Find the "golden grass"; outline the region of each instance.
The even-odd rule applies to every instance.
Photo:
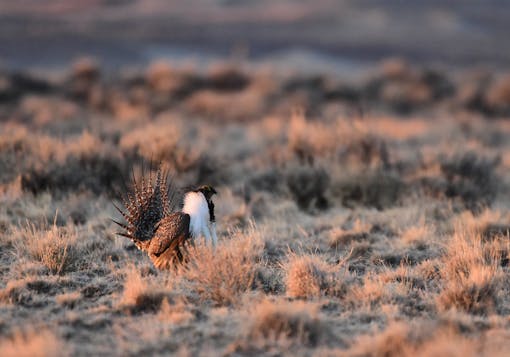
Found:
[[[327,328],[320,320],[315,306],[304,302],[273,302],[266,299],[257,304],[255,307],[250,307],[253,312],[250,316],[250,321],[247,325],[246,338],[250,341],[258,342],[263,344],[268,342],[275,341],[295,340],[302,344],[313,345],[317,345],[323,337],[327,336]]]
[[[403,241],[408,244],[419,243],[423,243],[431,241],[433,232],[431,232],[431,228],[424,224],[413,226],[408,228],[403,231],[401,237]]]
[[[10,338],[2,338],[0,341],[0,355],[6,357],[52,357],[65,356],[69,355],[69,351],[59,338],[58,338],[51,332],[47,330],[33,330],[29,332],[24,332],[18,331]]]
[[[293,254],[288,257],[288,261],[284,265],[284,269],[286,273],[285,282],[286,288],[286,292],[289,297],[300,298],[306,298],[308,299],[325,295],[332,295],[339,294],[343,288],[343,275],[346,273],[342,271],[344,267],[340,264],[336,266],[332,266],[328,264],[318,256],[308,255],[299,256]]]
[[[145,72],[133,71],[117,77],[101,77],[101,69],[94,65],[73,70],[62,82],[55,81],[56,91],[36,95],[7,70],[0,74],[0,84],[6,87],[0,111],[5,118],[0,127],[0,355],[84,355],[227,355],[378,356],[506,355],[509,349],[509,265],[510,259],[508,193],[510,159],[509,124],[502,119],[488,119],[476,111],[505,114],[506,79],[489,78],[485,88],[479,80],[469,98],[447,97],[423,106],[431,97],[440,96],[446,75],[434,76],[396,61],[367,82],[346,83],[340,78],[288,78],[229,69],[206,73],[155,63]],[[169,166],[177,187],[184,189],[196,184],[213,184],[220,193],[214,198],[220,242],[215,249],[197,243],[184,265],[172,271],[156,271],[147,256],[122,236],[117,238],[110,218],[119,219],[111,202],[130,168],[139,173],[143,162],[151,159]],[[18,84],[25,92],[10,102],[9,93],[17,96]],[[352,98],[341,99],[344,88]],[[52,226],[55,209],[61,213]],[[364,112],[356,112],[359,98]],[[305,105],[299,113],[293,104]]]
[[[166,158],[176,150],[183,132],[183,125],[181,121],[176,118],[169,118],[163,123],[143,125],[130,131],[123,136],[120,142],[120,147],[127,152],[132,151],[137,152],[147,160],[162,160]],[[147,136],[152,139],[147,140]]]
[[[201,300],[210,301],[218,305],[229,305],[237,302],[241,294],[253,289],[257,264],[261,264],[263,244],[261,232],[253,226],[244,235],[240,232],[234,233],[230,239],[220,243],[216,249],[200,244],[190,249],[191,257],[178,273],[199,296]]]
[[[142,276],[140,270],[133,266],[127,269],[121,298],[119,302],[119,307],[128,309],[134,312],[143,311],[157,311],[165,299],[170,298],[170,291],[166,287],[165,282],[160,279]]]
[[[502,282],[503,274],[500,264],[500,259],[498,251],[494,249],[494,245],[490,245],[484,242],[479,232],[472,228],[467,228],[459,222],[454,233],[446,247],[446,253],[442,262],[441,272],[443,279],[443,289],[437,299],[438,307],[442,310],[455,308],[474,313],[489,313],[494,309],[498,299]]]
[[[354,306],[366,306],[370,307],[377,303],[379,303],[385,298],[389,295],[389,285],[385,283],[383,279],[375,274],[371,274],[365,276],[360,284],[350,287],[345,300]]]
[[[248,88],[242,91],[223,93],[210,90],[202,90],[197,92],[187,100],[185,104],[187,109],[194,114],[208,117],[219,120],[226,120],[239,121],[248,120],[253,118],[264,109],[264,98],[254,89]]]
[[[371,226],[368,224],[358,219],[355,221],[350,229],[345,229],[338,227],[331,230],[329,236],[329,245],[333,248],[343,247],[352,243],[356,241],[363,241],[368,239]]]
[[[423,322],[417,330],[417,323],[408,323],[392,321],[382,330],[357,338],[347,351],[340,351],[336,354],[332,353],[323,353],[324,356],[334,355],[347,356],[369,356],[373,357],[392,356],[410,357],[415,356],[425,357],[434,356],[456,356],[460,357],[481,356],[505,356],[510,345],[506,338],[508,334],[498,329],[493,329],[488,332],[482,332],[477,339],[464,334],[455,326],[448,324],[443,325]]]
[[[169,322],[177,325],[184,324],[193,320],[195,316],[190,310],[190,305],[188,302],[181,298],[174,303],[170,304],[167,298],[162,301],[160,309],[157,315],[158,319],[165,322]]]
[[[19,258],[27,257],[40,262],[53,274],[64,274],[77,268],[80,261],[79,253],[76,248],[77,242],[77,235],[76,228],[71,226],[65,227],[58,227],[55,223],[51,226],[43,225],[40,230],[35,224],[29,224],[25,227],[15,229],[13,233],[13,242]]]

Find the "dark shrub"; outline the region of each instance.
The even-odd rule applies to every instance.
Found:
[[[327,172],[323,169],[317,169],[310,167],[301,167],[289,172],[287,179],[287,185],[291,193],[299,208],[303,210],[311,208],[312,203],[316,208],[323,209],[328,207],[328,202],[325,196],[325,193],[329,186],[330,178]]]
[[[212,72],[206,79],[206,87],[213,90],[220,91],[239,91],[244,89],[250,82],[250,78],[245,74],[235,68],[227,67],[226,68],[222,68]]]
[[[54,88],[49,82],[23,73],[13,73],[4,75],[0,74],[0,82],[5,82],[0,87],[0,103],[6,103],[18,100],[18,99],[27,94],[47,94],[52,92]]]
[[[478,209],[482,206],[490,204],[495,198],[499,188],[500,180],[496,173],[496,169],[500,162],[500,157],[490,159],[478,156],[475,152],[467,152],[447,159],[443,159],[441,163],[441,171],[447,180],[447,184],[445,190],[445,196],[452,198],[460,198],[466,205],[469,209],[474,210]]]
[[[361,99],[361,95],[360,91],[356,88],[352,86],[345,84],[337,84],[337,85],[327,88],[324,94],[324,99],[330,101],[341,101],[351,103],[358,103]]]
[[[310,76],[308,77],[295,77],[288,80],[283,86],[284,92],[289,93],[305,90],[305,91],[318,92],[322,92],[325,84],[325,80],[323,76]]]
[[[481,234],[484,241],[492,241],[499,238],[505,238],[510,236],[510,225],[507,224],[489,223],[482,230]]]
[[[127,176],[128,168],[118,159],[107,157],[93,156],[80,158],[70,157],[67,159],[65,164],[52,164],[40,169],[32,168],[22,175],[21,184],[23,190],[37,194],[44,191],[50,191],[53,193],[64,193],[70,191],[89,190],[95,194],[105,193],[109,195],[114,195],[115,190],[119,188],[123,183],[123,179]]]
[[[453,96],[455,93],[455,88],[454,84],[450,81],[448,77],[444,75],[444,74],[434,70],[425,70],[421,75],[421,80],[431,89],[432,99],[437,100]]]
[[[379,170],[372,172],[368,172],[344,178],[333,185],[332,189],[335,196],[339,197],[343,205],[350,208],[360,206],[374,207],[381,210],[398,204],[400,199],[406,188],[406,185],[398,176]]]
[[[282,179],[283,173],[279,170],[275,168],[271,168],[265,171],[256,174],[249,180],[248,184],[253,190],[258,191],[265,191],[273,193],[280,193],[283,191],[282,182],[284,186],[284,184]]]

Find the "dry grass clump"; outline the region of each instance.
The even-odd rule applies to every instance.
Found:
[[[422,277],[425,281],[430,282],[439,282],[441,277],[440,266],[441,268],[441,261],[438,259],[430,259],[422,261],[414,268],[418,275]]]
[[[163,123],[144,125],[129,132],[122,136],[120,143],[120,147],[126,152],[134,152],[148,160],[152,158],[155,160],[161,160],[165,159],[166,155],[170,155],[178,146],[180,139],[183,135],[183,125],[181,121],[176,118],[169,118]]]
[[[2,127],[2,134],[0,140],[0,182],[7,182],[26,172],[29,169],[37,165],[43,166],[56,161],[64,162],[69,150],[68,144],[82,140],[73,138],[75,140],[58,140],[49,136],[45,133],[34,133],[30,126],[17,123],[10,123]]]
[[[357,356],[369,356],[373,357],[386,356],[407,356],[411,351],[411,347],[408,340],[409,328],[405,325],[401,323],[395,323],[389,325],[385,330],[377,334],[362,336],[355,341],[346,354],[346,355]]]
[[[252,343],[265,344],[279,341],[284,342],[285,340],[296,341],[301,344],[312,346],[319,344],[322,338],[327,336],[329,332],[326,326],[320,320],[314,307],[304,302],[273,302],[269,300],[264,300],[254,308],[250,306],[251,314],[251,322],[248,324],[247,337]]]
[[[252,227],[247,232],[234,234],[231,239],[221,242],[215,250],[201,244],[191,248],[191,256],[189,261],[184,265],[179,273],[185,279],[184,283],[190,286],[191,290],[197,293],[202,301],[211,301],[217,305],[229,305],[235,303],[241,294],[252,289],[257,271],[257,265],[262,256],[264,245],[259,231]]]
[[[360,336],[355,342],[343,355],[348,356],[372,356],[374,357],[385,356],[457,356],[461,357],[468,356],[475,356],[479,355],[481,347],[484,345],[478,341],[462,335],[457,330],[447,327],[436,327],[429,323],[423,321],[418,330],[411,325],[399,322],[392,322],[381,332],[370,335]]]
[[[17,162],[12,162],[8,168],[14,172],[18,171],[22,172],[28,168],[33,167],[38,168],[50,165],[54,165],[67,163],[68,159],[73,158],[77,160],[82,160],[91,159],[100,156],[112,148],[97,136],[86,130],[82,131],[79,135],[72,135],[62,138],[57,138],[45,132],[34,132],[32,126],[28,125],[14,124],[5,125],[5,133],[0,140],[0,146],[2,149],[2,160],[14,156]]]
[[[384,300],[389,300],[391,293],[391,286],[384,281],[381,276],[374,273],[369,273],[364,276],[361,282],[350,287],[346,295],[346,301],[356,307],[362,306],[371,308],[379,304]]]
[[[71,226],[65,227],[58,227],[55,223],[50,227],[44,226],[39,230],[33,223],[23,228],[16,229],[13,233],[15,236],[12,241],[16,250],[18,258],[22,258],[26,256],[43,264],[51,273],[61,275],[75,270],[80,265],[80,254],[77,247],[78,239],[76,228]]]
[[[182,299],[177,299],[176,303],[171,304],[168,299],[164,299],[161,304],[160,309],[157,315],[158,319],[161,321],[169,322],[177,325],[185,323],[194,319],[195,315],[190,309],[190,304],[188,304],[186,300],[181,298]]]
[[[477,314],[484,314],[494,311],[499,297],[503,277],[500,262],[499,252],[491,245],[484,243],[480,234],[472,230],[463,229],[459,227],[448,243],[443,261],[441,273],[443,280],[443,289],[437,298],[437,305],[440,310],[446,310],[454,308]]]
[[[287,144],[289,149],[299,160],[302,164],[306,163],[311,164],[318,158],[335,160],[339,159],[343,164],[353,168],[364,167],[375,167],[382,166],[387,169],[390,165],[390,155],[386,141],[380,137],[377,125],[377,120],[367,120],[355,118],[347,118],[339,117],[335,119],[307,119],[301,111],[296,111],[292,116],[288,127]]]
[[[295,112],[291,119],[288,130],[288,148],[303,162],[312,162],[317,157],[329,155],[333,154],[342,143],[338,127],[335,125],[328,125],[321,121],[315,121],[307,120],[302,112]]]
[[[132,312],[158,311],[164,300],[171,298],[169,292],[164,289],[165,283],[154,281],[150,277],[142,276],[140,270],[135,267],[131,267],[127,272],[122,295],[119,305],[122,308],[126,308]]]
[[[418,225],[409,227],[402,231],[401,237],[402,241],[408,244],[425,244],[433,239],[433,228],[422,222]]]
[[[329,241],[330,246],[333,248],[344,247],[342,246],[348,245],[354,242],[361,242],[365,241],[369,239],[370,232],[372,228],[369,224],[365,223],[358,219],[353,222],[351,229],[335,228],[330,232]]]
[[[286,292],[288,296],[298,298],[311,298],[318,297],[322,295],[335,295],[341,292],[343,285],[343,280],[340,273],[341,266],[332,266],[328,264],[318,256],[307,255],[301,256],[295,255],[291,255],[288,260],[284,265],[286,276],[285,282],[286,286]]]
[[[497,300],[499,286],[499,282],[495,277],[496,275],[495,270],[487,267],[481,267],[477,266],[470,269],[469,274],[459,277],[459,281],[450,281],[447,286],[437,298],[438,307],[442,310],[453,308],[464,310],[468,312],[484,314],[494,310]]]
[[[0,355],[6,357],[53,357],[69,355],[70,351],[55,334],[47,330],[31,331],[19,331],[15,333],[9,338],[4,338],[0,340]]]
[[[129,132],[122,137],[120,141],[120,146],[127,155],[135,154],[147,160],[153,160],[166,163],[179,172],[186,172],[196,167],[200,162],[202,151],[199,145],[193,145],[182,139],[190,135],[189,127],[187,128],[183,121],[176,117],[163,117],[158,122],[141,126]]]
[[[79,108],[76,104],[67,99],[55,98],[48,99],[47,97],[31,95],[29,96],[25,96],[21,101],[17,110],[16,115],[22,118],[24,122],[28,122],[38,126],[50,125],[57,121],[61,121],[70,120],[78,114]]]
[[[263,111],[265,104],[265,100],[256,89],[247,88],[239,92],[224,92],[207,89],[197,91],[186,100],[185,104],[185,108],[193,114],[211,118],[220,121],[244,121],[255,118]]]

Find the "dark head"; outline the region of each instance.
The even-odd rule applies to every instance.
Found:
[[[202,192],[208,202],[210,201],[212,196],[215,194],[217,194],[217,192],[212,186],[208,185],[202,185],[195,190],[195,192]]]
[[[194,190],[196,192],[201,192],[205,197],[208,205],[209,213],[209,217],[211,222],[215,222],[214,205],[214,204],[211,199],[214,194],[217,194],[217,192],[212,186],[208,185],[203,185]]]

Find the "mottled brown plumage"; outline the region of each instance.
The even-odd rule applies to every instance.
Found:
[[[176,208],[174,190],[168,180],[168,174],[159,169],[154,180],[150,175],[148,182],[143,178],[138,184],[133,177],[133,193],[128,193],[124,201],[124,210],[117,208],[124,218],[126,223],[115,222],[125,230],[119,234],[132,240],[138,248],[146,252],[156,267],[160,269],[169,269],[184,259],[185,251],[185,246],[190,237],[189,229],[190,223],[190,216],[182,212],[172,212]]]
[[[154,236],[151,240],[147,250],[148,253],[155,266],[159,269],[167,269],[182,261],[184,257],[185,244],[190,237],[189,231],[190,217],[189,215],[181,212],[176,212],[163,218],[159,223]]]

